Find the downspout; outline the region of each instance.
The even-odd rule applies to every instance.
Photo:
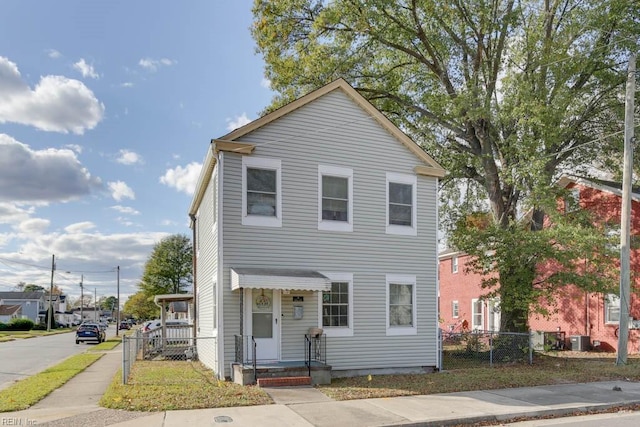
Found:
[[[197,220],[196,215],[192,214],[188,214],[191,220],[192,236],[192,253],[193,289],[193,336],[196,337],[198,329],[197,306],[198,301],[197,300],[197,254],[196,250],[197,246],[196,238],[197,234],[196,235]]]

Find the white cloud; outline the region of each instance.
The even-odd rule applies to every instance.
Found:
[[[88,221],[84,221],[84,222],[75,223],[68,226],[63,229],[68,233],[72,234],[83,233],[87,231],[95,228],[95,224],[92,222]]]
[[[74,64],[73,63],[73,68],[80,72],[84,78],[91,77],[89,78],[98,79],[99,75],[95,71],[93,65],[86,62],[84,58],[82,58]]]
[[[124,214],[134,215],[138,215],[141,213],[140,212],[131,207],[128,207],[119,205],[115,205],[110,208]]]
[[[143,58],[139,60],[138,65],[143,68],[149,71],[155,72],[159,68],[163,66],[167,66],[176,65],[177,61],[165,58],[157,59],[147,58]]]
[[[47,52],[47,54],[50,58],[55,59],[62,57],[62,54],[58,51],[55,49],[48,49]]]
[[[263,78],[261,81],[260,85],[264,88],[270,89],[271,87],[271,80],[267,79],[268,78]]]
[[[115,160],[119,163],[126,165],[142,164],[143,160],[140,155],[132,151],[124,149],[119,150],[119,157]]]
[[[252,120],[247,117],[246,113],[243,112],[241,116],[237,116],[233,119],[228,118],[226,119],[227,125],[227,130],[232,131],[245,125],[251,122]]]
[[[78,160],[75,153],[69,149],[49,149],[34,151],[27,145],[20,142],[5,134],[0,134],[0,190],[0,201],[19,202],[40,202],[67,201],[87,195],[102,186],[100,180],[92,177]]]
[[[83,147],[77,144],[66,144],[64,147],[69,149],[79,154],[82,153],[83,149]]]
[[[120,85],[122,87],[129,88],[134,86],[134,83],[132,82],[125,82]]]
[[[160,177],[160,182],[181,192],[191,195],[194,193],[196,185],[202,167],[201,163],[193,162],[184,167],[178,166],[173,169],[169,169],[165,172],[164,176]]]
[[[83,134],[85,130],[94,128],[102,119],[104,114],[104,105],[97,100],[92,91],[79,81],[61,76],[48,75],[41,78],[39,83],[32,90],[22,78],[16,64],[4,57],[0,57],[0,123],[10,122],[33,126],[41,130],[65,133],[72,132],[78,134]]]
[[[27,219],[34,213],[35,209],[32,207],[24,208],[13,203],[4,203],[0,202],[0,224],[19,224]]]
[[[126,198],[134,200],[135,198],[135,193],[125,182],[121,181],[114,182],[109,182],[108,186],[111,192],[112,197],[117,201],[121,201],[121,200]]]
[[[29,234],[40,234],[46,231],[50,224],[50,220],[39,218],[31,218],[23,221],[17,226],[18,231]]]

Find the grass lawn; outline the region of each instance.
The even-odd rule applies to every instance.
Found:
[[[615,359],[610,356],[590,353],[563,356],[559,355],[536,355],[533,365],[521,364],[507,366],[479,367],[453,370],[430,374],[402,375],[378,375],[349,378],[334,379],[330,385],[322,385],[317,388],[335,400],[343,400],[429,394],[504,388],[527,387],[531,386],[615,380],[619,379],[636,381],[640,381],[640,359],[630,357],[626,366],[615,366]]]
[[[199,362],[177,361],[137,361],[133,366],[128,385],[123,385],[121,380],[122,372],[118,372],[100,402],[101,406],[109,408],[142,411],[157,411],[170,410],[259,405],[273,403],[270,397],[261,389],[255,386],[241,386],[231,382],[221,381],[215,379],[212,371],[206,368]]]
[[[69,357],[59,364],[49,368],[37,374],[19,381],[7,388],[0,391],[0,412],[11,412],[25,409],[41,400],[53,391],[58,388],[99,359],[104,355],[97,353],[84,353]]]

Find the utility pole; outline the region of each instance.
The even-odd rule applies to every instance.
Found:
[[[119,336],[120,314],[120,300],[119,302],[120,294],[120,268],[121,267],[117,266],[117,298],[116,302],[117,306],[116,311],[116,336]]]
[[[49,302],[48,306],[47,323],[47,331],[49,332],[51,328],[52,318],[53,315],[52,310],[53,283],[54,279],[55,263],[55,255],[52,255],[51,279],[50,284]]]
[[[83,300],[84,302],[83,293],[83,274],[81,274],[80,289],[81,287],[81,319],[80,321],[81,325],[84,321],[83,310]]]
[[[97,314],[97,288],[94,288],[94,320],[97,324],[98,321]]]
[[[629,324],[630,278],[630,242],[632,175],[634,130],[633,122],[635,85],[636,57],[633,52],[629,58],[627,82],[626,86],[625,107],[624,157],[623,181],[622,186],[621,228],[620,247],[620,314],[616,365],[625,365],[627,361]]]

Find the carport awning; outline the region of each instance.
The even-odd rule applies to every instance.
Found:
[[[315,291],[327,291],[331,289],[331,281],[325,276],[316,271],[307,270],[274,269],[260,268],[231,268],[231,289],[236,290],[242,288],[256,288],[286,290]]]

